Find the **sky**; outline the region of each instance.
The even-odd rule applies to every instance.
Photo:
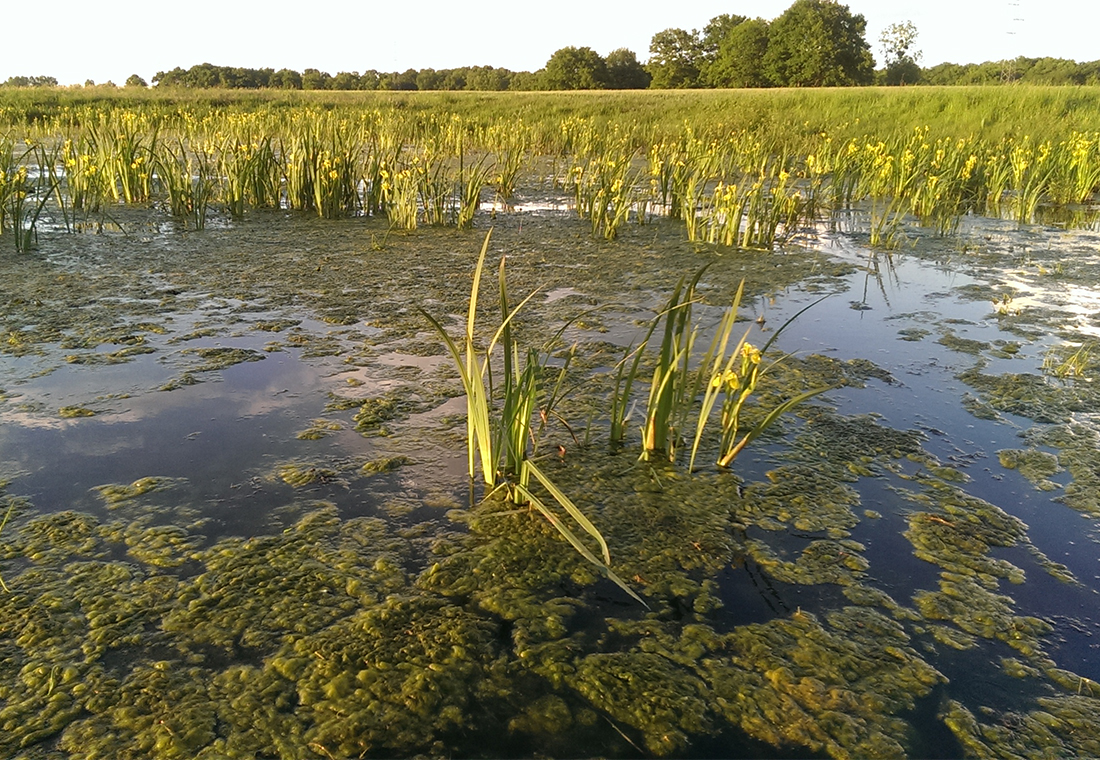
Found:
[[[691,0],[679,4],[646,0],[557,0],[553,3],[507,2],[324,0],[315,5],[234,0],[186,0],[182,3],[150,3],[145,0],[54,0],[43,7],[42,20],[11,27],[0,50],[0,83],[12,76],[53,76],[62,84],[113,81],[120,84],[133,73],[150,82],[157,72],[207,62],[222,66],[327,71],[382,71],[488,65],[526,72],[540,69],[555,50],[568,46],[589,47],[604,55],[620,47],[630,48],[644,63],[653,34],[667,28],[702,29],[710,18],[725,13],[774,19],[794,0]],[[880,34],[887,25],[911,20],[918,29],[916,48],[923,53],[921,64],[984,62],[1020,56],[1065,58],[1081,61],[1100,60],[1100,3],[1092,0],[849,0],[847,6],[867,19],[867,41],[881,64]]]

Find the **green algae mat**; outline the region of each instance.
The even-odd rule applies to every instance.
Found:
[[[906,245],[889,253],[866,248],[867,234],[818,228],[771,253],[692,245],[671,220],[628,226],[610,243],[552,203],[531,203],[510,212],[478,214],[473,231],[427,228],[400,234],[376,219],[320,220],[271,210],[200,230],[173,228],[147,209],[120,209],[116,226],[70,234],[42,229],[37,251],[0,254],[0,756],[16,758],[336,758],[428,755],[483,757],[1056,757],[1100,755],[1100,451],[1098,234],[973,217],[947,238],[913,227]],[[639,460],[640,396],[625,445],[608,446],[608,411],[615,371],[683,274],[707,264],[695,313],[703,343],[744,278],[743,324],[757,346],[799,309],[827,295],[786,329],[777,344],[788,355],[761,383],[762,406],[808,387],[830,387],[756,440],[729,470]],[[514,293],[536,292],[512,325],[532,345],[553,339],[554,366],[568,365],[560,401],[539,430],[537,461],[607,538],[614,572],[646,602],[640,605],[583,559],[540,514],[470,484],[466,468],[465,405],[457,372],[418,306],[459,330],[483,233],[492,224],[491,265],[505,256]]]

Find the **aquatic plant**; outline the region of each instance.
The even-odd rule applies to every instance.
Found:
[[[827,386],[799,393],[773,407],[752,429],[742,435],[741,413],[744,405],[755,392],[762,376],[782,359],[778,360],[767,367],[762,364],[764,357],[783,331],[801,315],[824,299],[812,302],[784,322],[760,349],[747,342],[750,330],[745,331],[731,350],[729,344],[738,315],[744,284],[742,280],[731,304],[724,313],[710,347],[703,359],[698,373],[704,389],[689,461],[689,470],[693,469],[704,431],[719,396],[723,399],[720,407],[720,424],[721,434],[716,465],[728,468],[745,447],[768,430],[782,415],[813,397],[829,390]]]
[[[618,147],[601,156],[591,157],[574,165],[569,175],[575,206],[579,216],[590,221],[593,234],[611,241],[616,237],[621,226],[627,221],[636,201],[634,187],[638,178],[631,169],[632,151],[624,145]]]
[[[689,465],[692,470],[706,428],[719,398],[723,399],[720,417],[721,437],[717,462],[719,467],[728,467],[746,446],[765,432],[784,414],[805,401],[829,389],[824,387],[800,393],[776,405],[749,431],[742,435],[741,412],[766,370],[761,362],[764,355],[788,326],[821,299],[800,310],[783,324],[759,350],[747,342],[748,329],[730,350],[730,342],[744,289],[744,280],[740,284],[731,305],[724,311],[710,345],[696,367],[694,348],[699,328],[692,323],[692,309],[698,298],[696,290],[708,264],[697,271],[691,279],[681,278],[636,350],[632,349],[619,365],[612,401],[612,444],[621,444],[625,420],[622,416],[644,352],[658,326],[663,322],[664,328],[653,371],[642,430],[642,459],[649,461],[660,455],[675,463],[696,402],[702,396],[694,427]],[[630,369],[625,368],[631,353]]]
[[[178,138],[174,145],[166,140],[160,142],[153,161],[155,174],[160,187],[167,195],[169,213],[178,219],[192,221],[197,229],[203,229],[206,223],[207,209],[216,192],[217,173],[214,160],[205,145],[189,146]]]
[[[42,146],[29,141],[26,150],[21,157],[16,157],[11,143],[0,143],[0,234],[7,227],[13,234],[16,252],[25,252],[33,247],[37,239],[37,225],[47,203],[59,188],[60,181],[54,170],[55,162],[61,148],[56,148],[50,153]],[[34,161],[37,170],[32,174],[26,166],[29,159]]]
[[[418,222],[418,191],[419,187],[416,175],[410,169],[395,170],[384,164],[379,168],[380,186],[380,197],[388,217],[392,224],[400,229],[407,230],[416,229]]]
[[[1053,347],[1049,350],[1044,358],[1042,366],[1044,372],[1060,379],[1070,378],[1075,379],[1084,377],[1090,368],[1093,350],[1096,346],[1096,342],[1086,341],[1074,350],[1070,351]]]
[[[562,490],[554,484],[528,456],[531,420],[539,395],[543,364],[536,349],[526,349],[524,364],[520,365],[521,347],[512,332],[512,320],[537,291],[533,292],[513,308],[509,305],[502,257],[499,270],[501,320],[483,354],[477,348],[475,322],[481,277],[492,233],[491,229],[486,235],[474,272],[465,330],[461,350],[440,322],[423,309],[419,309],[445,343],[459,373],[467,401],[467,446],[469,475],[472,481],[479,463],[484,484],[492,490],[504,488],[513,502],[529,504],[539,511],[578,552],[633,598],[642,601],[611,569],[609,548],[601,533]],[[578,526],[598,543],[602,559],[596,557],[567,525],[530,487],[532,476]],[[498,395],[493,389],[491,362],[498,343],[503,353],[503,381]]]
[[[695,288],[707,267],[703,266],[690,280],[683,276],[673,290],[668,300],[651,325],[650,335],[663,318],[664,330],[651,380],[642,432],[642,458],[648,460],[662,454],[670,461],[675,460],[683,423],[688,409],[695,396],[688,390],[691,377],[689,366],[697,331],[691,323],[692,307],[696,300]],[[642,346],[648,345],[648,335]]]
[[[7,524],[15,508],[17,501],[13,499],[6,499],[8,503],[2,520],[0,520],[0,533],[2,533],[4,528]],[[4,581],[2,576],[0,576],[0,588],[5,592],[11,594],[10,590]]]

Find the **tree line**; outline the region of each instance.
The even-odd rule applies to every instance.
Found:
[[[154,87],[185,88],[336,90],[536,90],[818,87],[888,84],[968,85],[1013,82],[1055,85],[1100,84],[1100,61],[1081,63],[1065,59],[1020,57],[1013,60],[962,65],[947,63],[921,69],[915,43],[918,32],[911,22],[890,24],[879,39],[885,65],[877,70],[866,35],[866,19],[835,0],[796,0],[784,13],[772,20],[725,14],[712,18],[702,30],[666,29],[652,36],[647,63],[641,63],[634,52],[622,47],[604,57],[589,47],[565,47],[554,52],[542,69],[532,73],[488,66],[382,72],[376,71],[327,73],[311,67],[302,71],[217,66],[209,63],[158,72],[152,81]],[[57,86],[54,77],[12,77],[0,87]],[[128,78],[125,86],[146,87],[146,81],[135,74]]]

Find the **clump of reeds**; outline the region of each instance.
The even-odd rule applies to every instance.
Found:
[[[662,339],[657,349],[641,431],[641,459],[666,458],[675,463],[688,430],[693,431],[689,468],[693,469],[705,431],[710,424],[715,406],[720,409],[719,421],[720,435],[716,465],[727,468],[746,446],[765,432],[784,414],[827,388],[812,389],[795,395],[773,407],[748,431],[743,431],[742,412],[766,371],[783,359],[764,364],[765,356],[781,333],[811,305],[800,311],[784,323],[760,349],[748,342],[749,329],[731,346],[731,338],[738,315],[743,289],[743,281],[730,306],[724,311],[711,344],[696,366],[694,350],[699,328],[692,321],[692,309],[698,302],[697,288],[705,266],[690,279],[682,278],[637,348],[629,350],[618,371],[612,403],[611,439],[613,444],[621,446],[626,427],[624,411],[628,407],[632,386],[641,368],[644,354],[659,326],[663,324]]]
[[[457,343],[439,321],[421,308],[422,313],[445,343],[459,373],[467,398],[467,444],[469,473],[472,480],[479,469],[485,486],[492,490],[505,489],[512,502],[532,505],[586,559],[635,599],[642,601],[611,569],[609,548],[601,533],[574,503],[536,464],[530,455],[533,417],[543,395],[542,380],[545,374],[545,355],[532,347],[522,347],[513,332],[512,321],[534,293],[513,307],[509,304],[503,258],[498,271],[501,320],[484,350],[478,348],[475,319],[483,270],[491,236],[491,230],[486,236],[475,267],[464,334]],[[498,347],[501,355],[502,382],[494,387],[492,380],[492,367]],[[573,532],[577,527],[597,543],[599,557]],[[534,492],[532,479],[544,489],[551,499],[545,500]],[[561,508],[572,522],[568,522],[551,507],[551,502]]]

